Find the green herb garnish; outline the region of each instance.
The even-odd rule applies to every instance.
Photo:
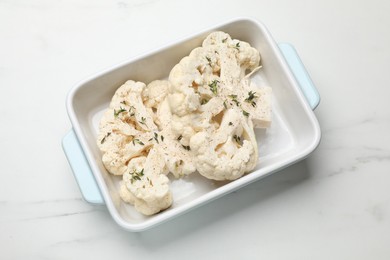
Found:
[[[155,131],[154,134],[154,138],[157,143],[159,143],[158,139],[158,135]]]
[[[231,126],[234,124],[231,122],[230,121],[228,125]]]
[[[138,172],[134,169],[132,173],[130,173],[132,177],[131,180],[131,184],[133,184],[133,182],[137,180],[141,180],[141,177],[144,176],[144,169],[143,169],[139,172]]]
[[[248,117],[249,115],[249,113],[244,110],[242,111],[244,116]]]
[[[127,110],[121,107],[120,108],[117,112],[114,108],[114,117],[118,117],[120,113],[124,112]]]
[[[237,95],[232,95],[234,94],[227,96],[230,97],[234,103],[238,106],[240,106],[240,103],[237,99]]]
[[[111,132],[108,132],[102,139],[100,143],[103,144],[105,141],[107,137],[111,135]]]
[[[130,116],[134,116],[135,114],[134,110],[135,112],[135,107],[134,106],[130,106],[129,112],[130,114]]]
[[[203,105],[207,103],[208,103],[209,100],[207,99],[202,99],[201,101],[201,105]]]
[[[226,38],[222,40],[222,43],[225,43],[226,42],[228,38]]]
[[[234,47],[235,49],[239,50],[240,46],[240,43],[238,41]]]
[[[160,136],[162,143],[164,140],[164,136],[162,135]]]
[[[223,103],[225,109],[228,109],[226,102],[226,99]]]
[[[206,58],[208,62],[208,63],[211,67],[211,58],[207,56],[206,57]]]
[[[144,143],[138,139],[133,139],[133,141],[132,142],[134,146],[135,144],[136,143],[137,143],[141,145],[144,145]]]
[[[217,80],[213,80],[208,86],[210,87],[210,91],[215,95],[217,95],[218,91],[217,86],[218,88],[217,83],[219,83],[219,81]]]
[[[146,118],[142,117],[141,116],[141,121],[137,121],[141,124],[147,125],[145,123]]]
[[[182,139],[182,135],[181,135],[176,139],[179,141]]]
[[[240,143],[241,142],[241,138],[237,135],[234,135],[233,138],[237,143]]]
[[[256,107],[256,101],[255,103],[254,99],[259,97],[255,95],[256,93],[257,92],[250,91],[249,93],[248,91],[248,96],[245,100],[246,102],[251,103],[252,106],[255,107]]]
[[[190,151],[190,146],[188,146],[182,145],[182,146],[185,150]]]

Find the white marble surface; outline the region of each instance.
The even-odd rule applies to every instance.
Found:
[[[184,257],[188,259],[390,259],[390,79],[388,70],[390,66],[390,2],[385,0],[361,1],[302,1],[210,1],[139,0],[99,1],[0,0],[0,110],[2,121],[0,129],[0,259],[178,259]],[[77,82],[109,66],[235,16],[251,16],[264,22],[278,42],[293,42],[323,98],[315,112],[321,124],[323,135],[321,145],[308,159],[225,197],[151,230],[141,233],[126,232],[117,226],[103,206],[91,206],[83,201],[61,147],[61,139],[71,127],[64,104],[67,92]]]

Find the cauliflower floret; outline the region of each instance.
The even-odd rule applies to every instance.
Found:
[[[257,160],[257,146],[254,134],[246,131],[254,131],[250,127],[244,126],[248,123],[243,121],[237,109],[228,109],[225,113],[220,126],[213,135],[206,131],[200,132],[193,136],[190,141],[190,146],[197,159],[196,164],[198,172],[207,178],[217,180],[233,180],[238,178],[255,167]]]
[[[172,202],[172,196],[168,186],[169,180],[164,173],[164,161],[156,150],[157,149],[152,149],[147,157],[138,157],[130,161],[128,171],[123,176],[123,182],[127,189],[122,188],[120,194],[125,202],[134,204],[135,208],[137,210],[145,215],[152,215],[171,206]]]
[[[127,167],[128,161],[144,152],[150,144],[149,139],[151,134],[151,130],[156,130],[157,128],[153,121],[152,116],[148,112],[142,101],[141,94],[146,85],[142,82],[126,81],[115,93],[111,101],[109,109],[105,112],[99,126],[99,133],[97,143],[103,153],[102,161],[107,170],[114,175],[121,175],[126,171]]]
[[[204,40],[201,48],[196,48],[173,69],[168,80],[173,82],[170,96],[171,108],[177,116],[173,116],[171,125],[174,132],[181,137],[183,145],[188,145],[196,159],[195,161],[197,170],[206,177],[219,180],[237,178],[246,172],[254,168],[257,162],[257,147],[253,127],[269,127],[271,113],[270,108],[270,88],[259,89],[249,83],[251,74],[245,75],[248,70],[255,71],[259,68],[260,56],[258,51],[245,42],[234,39],[224,32],[213,32]],[[186,110],[183,89],[187,91],[192,88],[199,96],[201,106],[195,111],[199,113],[191,113]],[[233,115],[231,111],[235,111],[241,126],[236,128],[226,124],[226,120]],[[232,128],[235,132],[228,132]]]
[[[168,80],[155,80],[146,86],[143,82],[128,81],[117,90],[100,123],[97,143],[103,154],[102,161],[107,170],[114,175],[123,175],[119,193],[124,202],[134,205],[137,210],[146,215],[154,214],[171,206],[172,200],[167,174],[171,173],[177,178],[190,174],[196,171],[207,178],[217,180],[233,180],[252,170],[256,166],[258,158],[258,150],[253,127],[268,127],[271,121],[271,89],[267,87],[258,88],[250,82],[251,75],[259,69],[260,53],[246,42],[233,39],[225,32],[213,32],[203,41],[202,46],[194,49],[188,56],[183,58],[171,71]]]
[[[169,85],[168,81],[155,81],[146,86],[140,82],[128,81],[116,91],[109,108],[101,118],[97,143],[103,153],[102,161],[107,170],[114,175],[123,175],[123,183],[120,189],[120,195],[125,202],[133,204],[138,211],[146,215],[154,214],[172,205],[172,197],[170,192],[166,175],[170,171],[177,177],[189,174],[196,170],[188,151],[183,148],[172,132],[170,125],[172,114],[166,97],[168,93]],[[161,131],[156,127],[155,120],[161,128]]]
[[[163,101],[168,93],[169,89],[169,81],[165,80],[155,80],[148,84],[142,93],[142,98],[146,107],[153,108],[157,108],[159,104]]]

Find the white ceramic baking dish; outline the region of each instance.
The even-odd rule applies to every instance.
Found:
[[[256,20],[245,18],[239,18],[220,24],[164,47],[115,66],[88,79],[74,87],[67,96],[66,105],[73,128],[63,139],[63,148],[85,199],[91,203],[105,203],[114,220],[122,227],[131,231],[141,231],[173,218],[203,204],[235,190],[305,158],[316,148],[320,140],[320,127],[312,110],[319,104],[319,96],[293,47],[288,44],[276,44],[265,26]],[[199,46],[207,34],[220,29],[228,33],[234,38],[248,42],[260,51],[263,68],[251,79],[260,85],[270,85],[273,90],[273,122],[268,130],[256,130],[260,156],[258,165],[252,172],[235,181],[227,182],[220,182],[208,180],[195,174],[180,180],[171,179],[171,188],[174,199],[172,207],[158,214],[147,217],[136,212],[132,206],[121,201],[118,192],[118,184],[121,178],[107,173],[101,161],[101,154],[96,144],[97,130],[98,123],[103,112],[107,107],[116,89],[127,80],[130,79],[147,83],[153,80],[166,78],[171,68],[193,49]]]

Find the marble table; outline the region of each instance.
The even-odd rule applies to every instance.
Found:
[[[249,1],[207,1],[143,0],[95,1],[1,0],[0,5],[0,108],[2,121],[0,129],[0,259],[177,259],[181,258],[192,259],[390,259],[390,76],[390,35],[388,27],[390,23],[390,2],[382,0],[364,1]],[[71,128],[65,106],[65,98],[71,87],[88,76],[120,62],[236,16],[247,16],[263,21],[278,42],[291,42],[299,53],[321,96],[321,102],[315,112],[322,129],[322,139],[318,148],[305,160],[166,223],[142,233],[133,233],[122,230],[113,220],[104,206],[93,206],[83,200],[61,147],[61,139]]]

